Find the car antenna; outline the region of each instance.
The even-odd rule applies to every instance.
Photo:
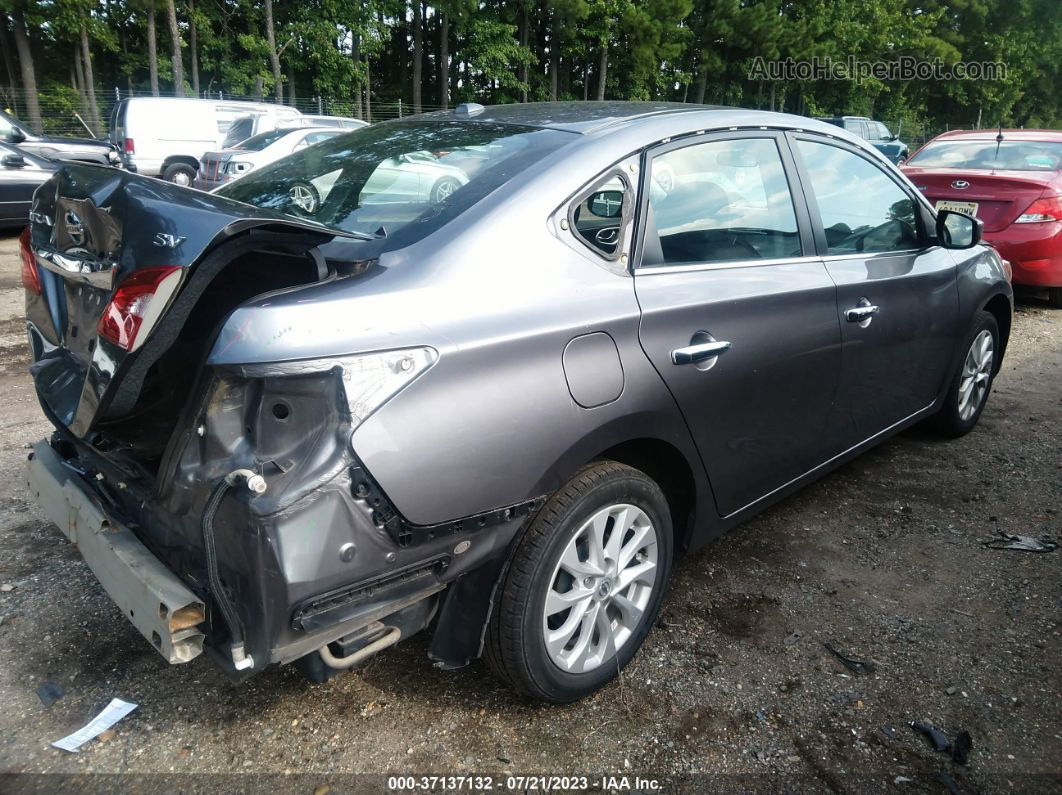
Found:
[[[994,158],[998,162],[998,158],[1000,146],[1004,139],[1001,122],[1000,122],[998,133],[995,139],[997,143],[997,146]]]

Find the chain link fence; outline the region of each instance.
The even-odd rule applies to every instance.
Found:
[[[39,91],[36,95],[41,118],[41,132],[48,135],[107,138],[111,113],[119,101],[128,98],[153,96],[150,91],[98,90],[88,95],[66,85]],[[342,98],[313,96],[283,102],[285,106],[295,108],[304,114],[357,118],[375,122],[411,115],[413,109],[409,103],[401,101],[371,101],[367,107],[353,98]],[[3,87],[0,91],[0,106],[8,113],[32,128],[26,90]],[[203,92],[200,98],[213,100],[262,102],[275,104],[275,97],[240,95],[221,91]],[[422,112],[442,109],[438,107],[422,106]],[[167,98],[173,95],[159,94]]]

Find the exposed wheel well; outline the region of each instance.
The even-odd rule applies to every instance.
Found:
[[[693,474],[687,461],[681,452],[669,443],[657,439],[645,438],[625,442],[604,451],[596,458],[617,461],[642,471],[659,485],[668,501],[675,537],[674,551],[677,556],[687,547],[694,526],[696,502],[696,490]]]
[[[1000,332],[1000,352],[996,365],[997,373],[1002,361],[1003,355],[1006,349],[1011,329],[1012,318],[1011,311],[1011,305],[1007,297],[1002,294],[996,294],[985,304],[984,309],[992,314],[996,319]]]
[[[193,157],[185,155],[169,156],[163,163],[161,169],[163,172],[172,165],[179,164],[187,165],[193,169],[193,171],[198,172],[199,162]]]

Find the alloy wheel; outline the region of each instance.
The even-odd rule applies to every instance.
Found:
[[[966,421],[978,410],[984,401],[987,393],[994,363],[994,340],[991,331],[984,328],[974,339],[964,361],[958,394],[958,412],[961,420]]]
[[[556,666],[569,673],[585,673],[596,669],[612,659],[637,630],[657,584],[658,554],[657,532],[647,514],[635,505],[615,504],[599,510],[580,526],[565,546],[553,571],[543,610],[543,638],[549,658]]]

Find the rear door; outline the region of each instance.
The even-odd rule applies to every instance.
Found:
[[[729,516],[825,461],[837,451],[829,432],[840,367],[840,335],[834,284],[814,251],[806,205],[799,193],[784,135],[768,131],[696,136],[660,147],[648,155],[649,188],[643,196],[635,275],[635,289],[643,313],[640,332],[642,346],[678,402],[707,469],[720,513]]]
[[[959,320],[955,262],[949,252],[928,242],[921,206],[910,187],[896,174],[863,150],[830,138],[808,134],[790,134],[818,244],[831,279],[836,283],[843,346],[841,386],[838,397],[846,437],[855,445],[932,404],[942,386],[952,355]]]

